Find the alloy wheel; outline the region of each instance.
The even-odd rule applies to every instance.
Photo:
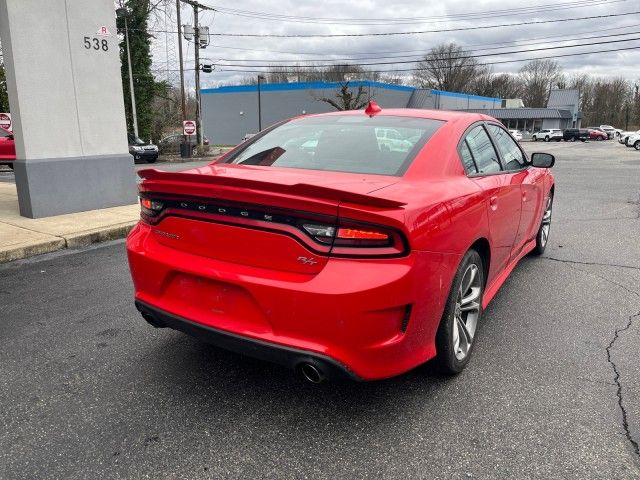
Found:
[[[480,313],[481,280],[481,276],[477,265],[473,263],[467,267],[464,274],[457,294],[455,306],[453,328],[453,344],[455,356],[459,360],[463,360],[468,354],[471,348],[476,331],[478,318]]]
[[[540,242],[542,247],[546,246],[548,239],[550,230],[552,211],[552,197],[549,195],[543,216],[541,228],[541,233]]]

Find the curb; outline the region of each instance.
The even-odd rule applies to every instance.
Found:
[[[134,221],[116,225],[58,237],[52,237],[52,240],[47,240],[33,245],[7,250],[0,250],[0,264],[2,264],[64,249],[75,249],[85,247],[97,243],[124,238],[139,221]]]
[[[57,237],[51,237],[55,239],[36,244],[18,248],[0,251],[0,264],[8,263],[9,262],[64,249],[66,244],[65,239]]]

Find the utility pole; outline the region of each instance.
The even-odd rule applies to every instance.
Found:
[[[198,4],[193,4],[194,18],[194,39],[195,71],[195,81],[196,103],[196,127],[197,143],[202,149],[203,145],[201,117],[200,92],[200,33],[198,21]]]
[[[178,43],[179,66],[180,74],[180,85],[181,103],[182,121],[186,121],[186,103],[184,81],[183,55],[182,42],[181,8],[180,0],[176,0],[177,21]],[[188,156],[189,151],[188,147],[181,147],[181,155]],[[187,144],[188,140],[186,136],[183,135],[182,144]]]
[[[196,101],[196,120],[197,142],[202,148],[204,144],[202,132],[200,81],[200,48],[205,48],[208,44],[208,37],[206,42],[201,43],[200,34],[201,30],[198,24],[198,14],[200,9],[205,10],[216,11],[214,8],[203,5],[194,0],[178,0],[181,2],[192,6],[194,11],[194,18],[193,35],[195,59],[195,79]],[[208,26],[201,29],[205,31],[208,36]],[[185,38],[187,35],[186,30],[185,32]]]

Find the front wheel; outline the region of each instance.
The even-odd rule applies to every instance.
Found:
[[[595,139],[598,141],[602,141],[604,139],[600,136],[599,136]]]
[[[437,356],[436,361],[443,372],[450,374],[460,373],[468,364],[475,341],[477,327],[482,315],[482,299],[484,287],[484,265],[480,256],[473,248],[465,254],[455,275],[442,318],[436,337]]]
[[[575,142],[575,137],[572,137],[568,140],[571,142]]]
[[[549,136],[545,136],[544,139],[545,142],[549,142]]]
[[[635,149],[640,151],[640,141],[636,141],[633,146],[634,146]]]
[[[533,136],[532,139],[535,143],[537,141],[537,137],[535,136]]]
[[[532,252],[535,255],[542,255],[546,248],[548,241],[550,230],[552,214],[553,199],[553,195],[550,193],[546,204],[542,219],[536,238],[536,244]]]

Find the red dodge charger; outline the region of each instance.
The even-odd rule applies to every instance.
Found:
[[[446,373],[458,373],[469,363],[482,313],[519,260],[528,253],[542,254],[548,241],[554,192],[553,155],[536,153],[528,157],[504,127],[493,118],[478,114],[407,109],[382,110],[372,102],[366,110],[314,115],[286,120],[260,133],[208,166],[178,173],[149,169],[140,171],[141,220],[128,237],[127,245],[137,308],[150,325],[180,330],[218,346],[290,367],[311,382],[340,378],[371,380],[399,375],[433,358]]]

